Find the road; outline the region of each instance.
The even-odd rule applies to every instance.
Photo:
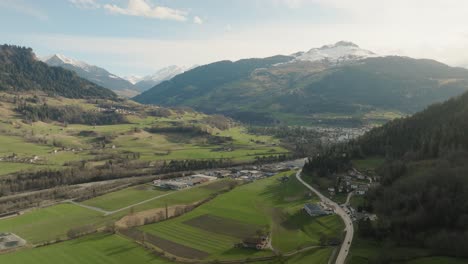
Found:
[[[322,202],[329,205],[334,208],[335,213],[340,216],[345,224],[345,228],[346,234],[336,260],[335,264],[344,264],[350,248],[354,233],[354,229],[352,221],[350,217],[339,205],[320,193],[320,192],[311,186],[303,180],[302,181],[301,174],[302,170],[299,170],[296,175],[296,178],[305,186],[313,192],[320,198]]]

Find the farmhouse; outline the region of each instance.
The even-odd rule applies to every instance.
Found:
[[[0,233],[0,250],[8,250],[19,247],[24,246],[26,243],[27,242],[23,239],[19,237],[14,234],[10,233]]]
[[[323,209],[323,208],[316,204],[306,204],[304,207],[304,209],[309,215],[314,217],[317,216],[329,215],[331,213],[328,211]]]
[[[268,236],[263,236],[259,237],[253,237],[247,238],[243,240],[242,245],[245,248],[252,248],[254,249],[261,250],[267,247],[268,243]]]

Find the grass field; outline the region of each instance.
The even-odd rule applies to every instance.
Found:
[[[154,187],[148,184],[149,185],[142,185],[128,188],[114,192],[109,193],[83,202],[83,204],[100,208],[106,210],[110,211],[119,209],[139,202],[147,200],[154,197],[169,193],[170,191],[165,190]]]
[[[17,234],[23,238],[29,243],[35,244],[60,238],[65,238],[67,231],[71,228],[91,224],[97,227],[102,226],[111,221],[115,221],[128,214],[131,208],[112,215],[104,216],[100,213],[95,211],[70,204],[60,204],[54,206],[33,210],[22,215],[10,218],[0,220],[0,232],[12,232]],[[189,189],[181,190],[177,194],[168,196],[134,207],[133,211],[138,212],[155,208],[161,208],[167,205],[191,204],[195,202],[200,201],[221,190],[227,188],[227,184],[223,185],[215,182]],[[112,197],[118,198],[122,203],[127,204],[131,201],[138,200],[131,195],[136,195],[139,199],[143,199],[142,196],[146,196],[146,190],[141,190],[145,195],[140,194],[136,189],[128,188],[115,195],[113,193],[92,199],[95,203],[102,202],[103,205],[112,206],[116,204],[112,201]]]
[[[0,255],[0,263],[19,264],[61,264],[65,263],[70,264],[120,264],[137,263],[160,264],[165,264],[170,262],[158,258],[135,243],[117,235],[111,235],[97,234],[78,239],[40,248],[22,250],[17,252]]]
[[[276,260],[259,262],[253,262],[253,264],[324,264],[328,263],[328,261],[332,253],[333,249],[331,248],[317,248],[304,253],[301,253],[289,258],[284,258],[280,260]]]
[[[39,121],[31,123],[23,122],[23,118],[15,112],[16,106],[4,98],[12,99],[12,95],[0,92],[0,107],[0,157],[14,153],[21,157],[27,157],[38,156],[43,163],[50,167],[56,168],[70,161],[87,160],[96,156],[93,151],[98,150],[103,153],[113,153],[138,152],[140,160],[147,161],[194,159],[208,159],[229,158],[239,162],[254,161],[256,156],[263,156],[276,155],[289,152],[278,145],[279,140],[268,136],[259,136],[247,134],[245,127],[238,124],[231,128],[223,130],[218,129],[204,120],[209,117],[204,114],[189,111],[167,110],[170,114],[164,117],[150,116],[145,112],[153,108],[132,102],[125,102],[127,106],[138,109],[135,113],[126,115],[127,122],[121,124],[105,125],[64,124],[60,122],[43,122]],[[77,105],[88,111],[97,109],[98,105],[87,100],[46,97],[47,104],[56,106]],[[212,135],[194,135],[190,133],[175,132],[165,133],[151,133],[146,130],[151,127],[169,127],[199,127]],[[0,175],[11,173],[27,169],[41,169],[37,165],[25,164],[22,166],[5,165],[4,169],[0,168]],[[233,140],[224,143],[210,144],[209,137],[229,137]],[[96,148],[96,143],[106,137],[107,149]],[[56,153],[52,153],[63,148],[67,150]],[[24,99],[32,95],[25,94]],[[78,151],[69,151],[73,148]]]
[[[12,232],[27,240],[30,243],[37,243],[52,240],[54,240],[59,237],[64,238],[66,233],[70,228],[84,225],[90,223],[97,223],[101,218],[101,214],[91,210],[86,209],[70,204],[61,204],[58,205],[32,211],[16,217],[0,220],[0,232]]]
[[[234,230],[224,230],[229,228],[240,229],[238,233],[247,232],[253,232],[242,226],[256,226],[256,228],[266,228],[272,231],[273,247],[283,252],[290,251],[302,246],[317,245],[321,234],[328,234],[333,235],[338,234],[342,227],[340,220],[335,216],[316,218],[307,217],[301,210],[305,202],[309,201],[308,192],[292,175],[288,182],[283,184],[278,181],[279,177],[292,174],[288,172],[266,179],[241,186],[228,193],[221,195],[191,212],[180,217],[167,221],[141,227],[141,230],[158,236],[211,254],[211,259],[235,258],[258,255],[255,251],[246,251],[242,249],[233,249],[233,245],[243,240],[237,235],[233,234]],[[213,227],[206,225],[200,226],[192,223],[201,218],[218,220]]]

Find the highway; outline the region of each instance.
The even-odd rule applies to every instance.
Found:
[[[322,202],[328,205],[333,208],[336,214],[340,216],[345,224],[345,228],[346,234],[336,260],[335,264],[344,264],[350,248],[354,233],[354,229],[352,221],[349,215],[336,203],[322,194],[303,180],[302,181],[301,174],[302,170],[299,170],[296,175],[296,177],[300,182],[314,193],[320,198]]]

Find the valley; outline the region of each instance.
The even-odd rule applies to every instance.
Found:
[[[0,1],[0,20],[5,44],[0,43],[0,263],[25,264],[106,264],[148,263],[155,264],[468,264],[468,58],[464,52],[467,5],[456,0],[447,5],[432,0],[407,2],[373,1],[192,1],[130,0]]]

